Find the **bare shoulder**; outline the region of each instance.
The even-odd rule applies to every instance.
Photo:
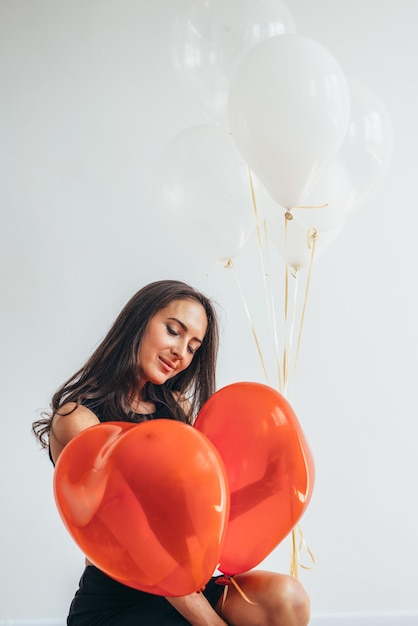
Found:
[[[82,405],[78,405],[72,401],[62,406],[55,414],[53,418],[50,434],[50,446],[52,458],[55,462],[62,450],[69,441],[82,431],[89,427],[100,423],[96,415],[89,409]]]

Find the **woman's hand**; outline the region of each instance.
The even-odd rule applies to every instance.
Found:
[[[205,596],[201,593],[194,593],[186,596],[176,597],[166,597],[167,601],[188,621],[191,626],[228,626],[227,622],[222,619],[211,606]]]

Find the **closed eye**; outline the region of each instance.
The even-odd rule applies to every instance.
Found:
[[[183,330],[186,334],[188,331],[187,326],[181,321],[176,318],[170,318],[177,324],[181,325],[182,331],[178,332],[174,327],[169,324],[171,323],[166,323],[166,328],[168,333],[173,336],[180,336]],[[193,337],[192,341],[195,341],[198,345],[195,347],[189,344],[188,343],[187,350],[193,357],[201,345],[203,341],[197,337]]]
[[[170,335],[174,336],[178,336],[179,334],[176,330],[169,325],[166,325],[167,330]],[[194,356],[197,350],[197,348],[193,348],[192,346],[188,345],[187,348],[188,352],[193,356]]]

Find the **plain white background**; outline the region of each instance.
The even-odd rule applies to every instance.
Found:
[[[83,566],[83,558],[59,519],[52,496],[52,467],[29,433],[31,423],[47,405],[53,392],[88,356],[127,299],[143,284],[159,278],[179,278],[196,285],[218,301],[222,320],[222,346],[218,386],[241,380],[265,381],[233,272],[217,267],[208,272],[198,255],[200,231],[187,247],[180,233],[187,227],[179,218],[178,229],[166,228],[155,200],[155,165],[163,148],[177,132],[208,119],[199,103],[172,70],[168,42],[171,21],[183,11],[182,0],[73,0],[0,0],[1,163],[1,327],[2,435],[0,443],[1,527],[0,619],[63,619]],[[392,167],[381,189],[350,219],[337,241],[315,263],[292,402],[312,448],[317,472],[313,499],[301,523],[304,535],[317,560],[314,569],[300,575],[312,599],[313,614],[389,614],[418,611],[417,578],[417,420],[416,397],[418,304],[416,300],[417,236],[417,40],[418,7],[414,0],[315,0],[287,0],[298,31],[325,45],[346,72],[366,82],[379,94],[389,110],[396,138]],[[250,242],[236,262],[261,338],[268,346],[268,335],[263,329],[263,297],[256,245]],[[286,539],[262,566],[288,572],[290,546]],[[283,268],[277,258],[278,288],[282,289]]]

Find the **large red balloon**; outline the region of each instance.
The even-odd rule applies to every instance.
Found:
[[[219,570],[229,576],[247,571],[258,564],[284,539],[297,523],[309,503],[314,481],[314,466],[312,456],[295,413],[285,398],[271,387],[257,383],[239,382],[222,388],[207,401],[197,416],[195,427],[207,436],[219,451],[224,463],[230,490],[231,506],[226,535],[221,554]]]
[[[219,560],[229,512],[229,500],[224,467],[218,452],[206,437],[186,424],[168,419],[158,419],[139,424],[116,422],[103,423],[84,430],[66,445],[57,462],[54,477],[54,494],[59,512],[72,537],[90,560],[99,568],[118,581],[137,589],[165,596],[185,595],[201,589],[211,576]]]

